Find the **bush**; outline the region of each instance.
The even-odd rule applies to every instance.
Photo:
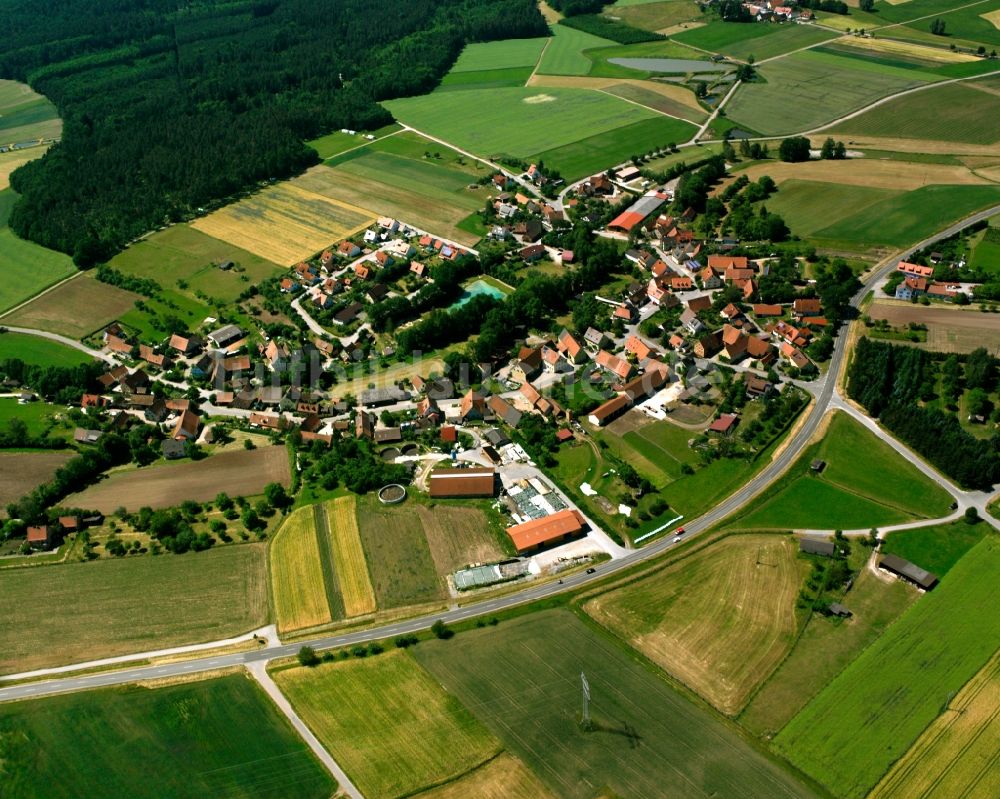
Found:
[[[309,646],[302,646],[297,655],[298,662],[302,666],[309,667],[313,667],[319,664],[321,661],[313,648]]]
[[[454,636],[454,632],[446,625],[444,621],[439,619],[440,620],[435,621],[431,627],[431,631],[438,639],[445,640],[449,639]]]
[[[974,507],[968,507],[964,513],[964,520],[967,524],[974,525],[980,521],[978,510]]]
[[[402,636],[398,637],[394,640],[394,644],[397,648],[404,649],[414,645],[418,643],[419,639],[415,636],[409,635],[411,636]]]

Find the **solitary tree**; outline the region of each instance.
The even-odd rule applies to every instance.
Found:
[[[935,18],[930,25],[930,32],[935,35],[940,36],[945,36],[946,25],[945,21],[939,18]]]
[[[320,661],[320,659],[313,648],[309,646],[302,646],[297,654],[297,658],[301,666],[311,667],[317,665]]]
[[[980,519],[978,511],[974,506],[969,506],[964,513],[964,519],[966,523],[972,525],[977,523]]]

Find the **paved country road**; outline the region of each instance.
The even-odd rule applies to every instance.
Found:
[[[196,659],[190,661],[125,669],[84,676],[70,677],[20,684],[0,689],[0,702],[130,683],[138,681],[174,677],[233,666],[244,666],[277,658],[294,656],[304,644],[319,650],[345,647],[374,640],[389,639],[426,630],[438,619],[451,623],[488,615],[579,588],[659,556],[676,545],[669,534],[654,543],[598,567],[594,574],[579,573],[554,582],[538,585],[512,595],[482,601],[461,607],[369,629],[321,637],[292,644],[272,644],[258,650]],[[835,339],[835,347],[826,376],[815,383],[817,395],[805,418],[779,455],[749,482],[706,514],[685,524],[685,540],[709,530],[765,489],[795,461],[813,437],[833,398],[838,374],[846,356],[847,336],[842,334]],[[902,259],[909,257],[913,252],[1000,212],[1000,205],[979,212],[952,225],[904,252],[883,261],[874,268],[850,303],[857,308],[868,292]]]

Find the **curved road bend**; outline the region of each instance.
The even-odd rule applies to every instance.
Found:
[[[0,688],[0,702],[177,676],[293,656],[305,644],[319,650],[345,647],[374,640],[389,639],[426,630],[438,619],[451,623],[491,614],[576,589],[661,555],[675,545],[669,534],[649,545],[598,567],[594,574],[580,573],[564,578],[562,583],[552,582],[532,587],[513,595],[480,601],[461,608],[425,615],[375,628],[321,637],[289,644],[268,646],[255,651],[203,658],[170,664],[147,666],[77,677],[68,677]],[[836,338],[828,372],[821,382],[816,399],[804,422],[779,455],[748,483],[706,514],[686,524],[685,541],[713,527],[765,489],[796,459],[811,440],[831,403],[840,369],[846,355],[847,336],[842,333]],[[897,262],[910,256],[913,252],[1000,212],[999,204],[954,224],[903,252],[886,259],[875,267],[851,302],[856,308],[864,297]]]

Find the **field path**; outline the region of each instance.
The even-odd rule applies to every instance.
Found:
[[[531,74],[527,80],[524,86],[530,85],[536,74],[544,57],[545,53],[553,40],[554,37],[548,37],[537,59]]]
[[[109,354],[102,351],[92,349],[78,341],[56,333],[30,328],[12,327],[4,326],[8,332],[34,336],[50,340],[61,344],[113,365],[119,365],[117,361]]]
[[[339,786],[339,792],[345,794],[353,799],[364,799],[363,795],[299,716],[267,672],[266,662],[258,662],[247,663],[247,669],[254,678],[292,725],[320,761],[335,778]]]

